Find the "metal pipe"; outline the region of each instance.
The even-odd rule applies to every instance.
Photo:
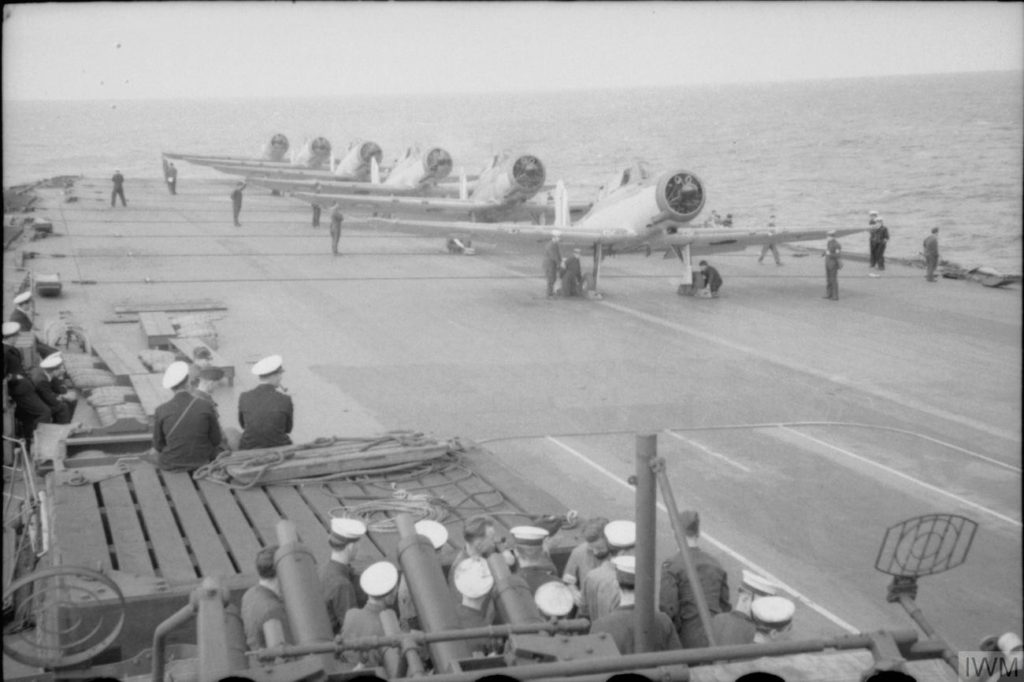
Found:
[[[656,474],[660,489],[683,561],[688,580],[692,590],[700,619],[708,641],[708,645],[712,647],[716,645],[711,625],[711,615],[694,565],[690,553],[690,549],[686,540],[685,530],[680,525],[678,508],[665,467],[665,462],[663,458],[657,458],[651,463]]]
[[[505,623],[514,624],[524,624],[545,621],[540,613],[529,587],[522,578],[512,575],[503,555],[496,551],[487,556],[487,562],[494,581],[494,586],[493,590],[497,597],[497,607],[500,616]]]
[[[401,676],[401,667],[402,660],[400,652],[396,647],[386,647],[383,651],[383,663],[386,673],[386,678],[390,680]],[[397,615],[393,609],[385,609],[379,615],[380,621],[385,635],[390,635],[394,636],[402,634],[401,633]],[[407,653],[415,653],[414,649],[413,651]],[[422,668],[420,674],[422,674]]]
[[[299,541],[294,523],[282,519],[277,525],[276,530],[280,547],[275,554],[275,566],[291,634],[297,644],[333,641],[333,635],[315,564],[315,557]],[[327,655],[323,658],[324,670],[334,671],[339,664],[332,656]]]
[[[675,666],[666,666],[630,671],[632,675],[640,676],[638,679],[653,680],[660,682],[688,682],[690,678],[690,670],[688,666],[679,665]],[[531,682],[608,682],[609,677],[607,673],[598,673],[594,674],[574,676],[570,678],[560,677],[548,677],[534,678]]]
[[[638,434],[636,438],[636,454],[635,461],[636,475],[635,518],[637,535],[635,548],[636,568],[634,593],[635,597],[634,616],[634,642],[635,652],[642,653],[655,650],[654,638],[656,541],[656,506],[657,490],[655,476],[652,466],[657,454],[657,436],[653,434]]]
[[[426,632],[458,630],[459,622],[452,594],[446,581],[438,558],[429,540],[417,534],[412,517],[407,513],[400,513],[394,518],[400,537],[398,549],[398,559],[409,586],[421,625]],[[461,670],[457,661],[471,657],[471,653],[466,639],[438,641],[430,644],[431,657],[437,670],[441,672],[457,672]]]
[[[224,605],[228,594],[223,591],[217,578],[210,577],[204,579],[200,587],[196,589],[198,613],[196,627],[198,649],[198,668],[200,681],[219,680],[229,676],[235,670],[246,667],[244,655],[240,666],[234,668],[230,649],[228,630]]]
[[[944,638],[940,636],[927,620],[913,598],[907,594],[901,594],[898,601],[908,614],[921,628],[924,633],[932,640],[941,642],[942,646],[942,650],[941,654],[944,661],[955,670],[959,670],[958,655],[949,645]]]
[[[419,654],[416,642],[401,630],[396,614],[393,610],[387,609],[380,614],[381,623],[386,636],[397,637],[401,639],[400,649],[404,657],[409,675],[420,675],[425,674],[425,667]]]
[[[224,618],[224,627],[226,632],[227,652],[232,671],[240,671],[248,668],[248,659],[247,654],[248,648],[240,611],[236,605],[229,605],[225,601]],[[230,590],[224,590],[225,599],[230,599]]]
[[[165,642],[168,635],[175,630],[189,621],[195,613],[197,608],[197,596],[195,591],[190,594],[188,604],[177,611],[158,625],[153,634],[152,652],[153,660],[151,682],[163,682],[164,678],[165,657]]]

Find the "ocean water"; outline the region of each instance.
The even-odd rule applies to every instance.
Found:
[[[1022,273],[1022,186],[1024,182],[1024,72],[996,72],[677,88],[539,93],[275,98],[272,91],[241,99],[3,103],[3,183],[5,187],[62,174],[108,177],[118,167],[129,178],[159,178],[161,150],[255,156],[273,133],[284,132],[296,147],[313,136],[326,136],[340,153],[353,140],[374,140],[383,146],[386,164],[413,144],[445,147],[469,173],[478,170],[493,153],[505,149],[536,154],[545,162],[550,180],[564,179],[573,197],[585,197],[622,166],[639,157],[657,171],[685,168],[702,178],[709,194],[705,212],[733,213],[738,226],[763,226],[773,212],[780,227],[865,225],[869,209],[879,210],[891,230],[890,257],[915,257],[931,227],[939,227],[942,257],[966,267],[989,266],[1012,274]],[[181,163],[180,179],[224,177],[215,172]],[[846,249],[866,251],[867,235],[846,238]]]

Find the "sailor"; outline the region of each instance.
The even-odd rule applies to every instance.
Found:
[[[472,556],[453,564],[450,572],[454,586],[459,597],[455,607],[460,629],[465,629],[489,626],[494,623],[494,610],[489,607],[494,580],[487,563],[481,556]],[[466,640],[467,645],[475,655],[490,653],[494,647],[490,639],[485,637]]]
[[[210,403],[216,408],[217,405],[212,396],[213,390],[222,382],[225,373],[220,368],[212,367],[208,367],[200,370],[196,377],[196,384],[190,389],[193,395]]]
[[[283,361],[281,355],[273,355],[262,359],[253,366],[252,373],[259,378],[260,384],[255,388],[239,395],[238,418],[243,431],[239,448],[243,450],[276,447],[291,444],[290,432],[293,426],[294,406],[291,398],[280,389],[283,371]]]
[[[731,213],[728,213],[722,221],[722,226],[727,227],[733,227],[733,217]]]
[[[331,218],[330,231],[332,252],[335,257],[339,255],[338,246],[341,234],[341,229],[344,216],[342,212],[338,201],[334,201],[331,206]]]
[[[258,579],[258,583],[247,590],[241,598],[241,614],[248,650],[264,649],[267,645],[263,626],[270,621],[276,621],[284,634],[284,643],[290,643],[291,639],[284,602],[280,594],[280,585],[276,570],[275,555],[278,548],[276,544],[261,549],[256,556],[255,566]]]
[[[634,556],[619,556],[611,559],[620,591],[619,603],[613,611],[593,621],[590,634],[605,633],[611,635],[620,653],[624,655],[635,653],[634,637],[636,620],[634,613],[635,599],[635,575],[636,569]],[[655,611],[654,630],[652,634],[654,651],[678,650],[682,647],[671,620],[664,612]]]
[[[68,391],[61,380],[63,364],[63,359],[60,353],[53,353],[42,360],[38,366],[29,371],[29,378],[41,400],[47,405],[50,410],[53,424],[67,424],[71,422],[72,410],[67,401],[73,399],[73,395],[68,396]]]
[[[708,646],[708,639],[699,616],[693,589],[686,572],[681,549],[661,565],[659,608],[669,616],[679,635],[684,649]],[[679,522],[683,529],[691,563],[699,578],[701,590],[711,616],[731,610],[730,595],[726,573],[719,561],[698,547],[700,519],[696,511],[686,510],[679,513]]]
[[[410,630],[415,629],[420,629],[417,612],[412,594],[404,574],[399,581],[397,597],[397,604],[400,622],[404,629]],[[428,538],[435,552],[439,557],[448,540],[449,534],[446,527],[442,524],[436,521],[428,519],[423,519],[416,522],[414,527],[417,534]]]
[[[31,307],[32,293],[29,289],[15,296],[13,300],[14,305],[14,309],[11,314],[10,321],[19,323],[20,331],[29,332],[33,330],[33,315]]]
[[[193,388],[197,386],[199,382],[199,374],[201,370],[212,367],[212,351],[205,346],[197,346],[193,352],[192,363],[190,367],[190,384]]]
[[[699,265],[704,284],[699,295],[703,298],[717,298],[719,289],[722,285],[723,281],[720,275],[716,269],[708,264],[706,260],[700,260]]]
[[[562,279],[562,295],[568,297],[575,297],[583,295],[582,281],[582,274],[580,262],[581,248],[574,248],[572,254],[566,258],[563,270]]]
[[[501,547],[504,543],[504,539],[498,537],[495,521],[491,517],[481,515],[468,518],[464,523],[463,532],[464,545],[455,556],[451,565],[455,566],[465,559],[477,557],[483,559],[493,551],[501,551],[506,556],[506,560],[512,557],[512,552]],[[455,585],[455,574],[449,570],[448,581],[453,600],[457,604],[461,602],[462,596]],[[485,599],[485,608],[490,616],[493,617],[494,607],[493,602],[489,596]]]
[[[178,171],[172,162],[166,162],[165,175],[167,185],[171,195],[176,195],[176,184]]]
[[[783,597],[775,596],[767,596],[754,599],[751,605],[751,617],[757,630],[753,643],[763,643],[785,639],[791,629],[792,621],[795,611],[795,606],[793,602]]]
[[[926,266],[926,280],[935,283],[936,279],[934,274],[938,264],[939,258],[938,238],[939,228],[937,227],[931,229],[931,233],[923,242],[924,257]]]
[[[609,613],[619,605],[620,592],[613,564],[609,561],[590,571],[584,578],[581,590],[582,596],[579,612],[579,616],[589,618],[592,622]],[[622,520],[608,522],[604,529],[605,538],[610,550],[611,557],[632,555],[636,541],[636,524],[632,521]]]
[[[756,627],[751,616],[751,606],[754,599],[775,595],[775,588],[770,582],[758,575],[744,569],[742,573],[742,581],[737,592],[737,602],[732,610],[717,614],[711,619],[716,645],[722,646],[727,645],[748,644],[754,642]]]
[[[25,372],[24,363],[22,351],[13,343],[21,331],[21,324],[16,321],[10,321],[2,323],[2,331],[4,355],[4,362],[5,376],[9,374],[15,376],[23,376]]]
[[[390,561],[379,561],[367,567],[360,577],[359,585],[367,596],[366,604],[361,608],[352,608],[345,613],[340,635],[343,641],[363,637],[384,636],[385,632],[379,615],[385,610],[394,606],[399,576],[397,568]],[[372,649],[350,650],[344,652],[343,656],[348,662],[370,668],[381,667],[383,660],[385,647]]]
[[[582,525],[581,532],[584,541],[573,548],[567,560],[561,580],[569,587],[573,595],[575,603],[579,605],[582,600],[580,589],[586,575],[610,558],[610,549],[604,536],[604,529],[609,520],[603,517],[594,517]]]
[[[557,580],[544,583],[534,592],[534,601],[541,614],[550,620],[555,620],[567,617],[575,607],[575,599],[568,585]]]
[[[312,202],[312,227],[316,228],[320,226],[321,208],[320,204],[316,202]],[[320,182],[316,181],[313,187],[313,193],[320,194],[322,190],[322,186]]]
[[[115,198],[119,196],[122,202],[122,206],[126,206],[126,201],[123,188],[124,178],[119,169],[115,171],[114,175],[112,176],[113,188],[111,195],[111,207],[115,207]]]
[[[558,580],[557,572],[545,545],[550,533],[545,529],[532,526],[516,526],[509,530],[515,541],[513,550],[518,568],[516,572],[528,585],[531,595],[535,594],[538,588],[545,583]]]
[[[154,415],[153,452],[140,455],[140,459],[147,461],[166,471],[193,470],[211,462],[221,451],[221,430],[216,409],[213,404],[190,394],[188,381],[189,368],[186,362],[177,361],[170,364],[163,375],[162,386],[175,392],[171,400],[157,407]]]
[[[778,249],[775,243],[769,242],[763,245],[758,261],[759,264],[762,263],[764,258],[767,253],[771,252],[777,266],[783,265],[781,261]],[[770,216],[768,224],[768,230],[770,235],[775,235],[777,232],[775,222],[775,216],[774,214]]]
[[[884,255],[889,237],[889,232],[884,223],[884,220],[875,213],[874,220],[874,224],[870,232],[869,244],[870,248],[870,268],[876,267],[880,270],[885,270],[885,262]]]
[[[543,263],[543,270],[546,278],[547,286],[547,297],[550,298],[554,296],[554,285],[558,277],[558,274],[562,264],[562,258],[559,246],[560,238],[560,231],[554,231],[550,241],[545,248]]]
[[[831,230],[827,232],[829,238],[823,256],[825,260],[827,284],[826,294],[823,298],[838,301],[838,270],[842,268],[841,254],[842,247],[835,237],[836,233],[835,230]]]
[[[233,208],[233,217],[234,225],[240,227],[241,225],[239,221],[240,211],[242,206],[243,192],[247,183],[243,181],[238,183],[230,195]]]
[[[353,566],[353,562],[357,556],[359,540],[367,533],[366,525],[360,520],[348,518],[332,518],[328,543],[331,550],[330,559],[320,570],[320,580],[332,630],[336,635],[340,630],[348,610],[361,607],[365,602],[365,595],[358,586],[358,577]]]
[[[15,405],[15,418],[19,432],[26,441],[26,445],[30,445],[36,426],[41,423],[50,423],[52,418],[50,409],[38,394],[33,383],[26,374],[21,350],[10,342],[20,333],[21,327],[18,322],[11,321],[3,324],[2,328],[4,351],[4,377],[7,381],[8,394]]]

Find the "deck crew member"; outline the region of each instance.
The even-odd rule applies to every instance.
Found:
[[[507,559],[512,556],[510,551],[500,547],[504,544],[504,539],[498,537],[496,522],[491,517],[480,515],[471,517],[464,522],[463,535],[464,545],[457,553],[451,565],[456,567],[463,559],[477,557],[483,559],[492,552],[500,549]],[[449,571],[448,582],[455,604],[461,603],[462,596],[454,584],[454,571]],[[492,599],[489,595],[485,600],[485,607],[489,615],[493,617],[495,607]]]
[[[115,199],[119,196],[122,202],[122,206],[126,206],[126,201],[123,188],[124,177],[119,170],[116,170],[112,177],[113,187],[111,195],[111,207],[115,207]]]
[[[21,324],[16,321],[9,321],[2,324],[2,331],[4,355],[4,363],[5,375],[21,376],[25,375],[24,360],[21,350],[14,345],[14,341],[21,331]]]
[[[263,626],[270,621],[277,621],[283,630],[285,643],[292,642],[284,603],[280,593],[280,586],[276,571],[275,554],[278,548],[276,544],[260,549],[256,557],[255,566],[259,582],[246,590],[241,599],[241,614],[248,650],[264,649],[267,645]]]
[[[549,537],[548,531],[542,528],[531,526],[516,526],[509,530],[515,541],[513,550],[518,566],[517,573],[528,585],[531,595],[535,594],[538,588],[545,583],[558,580],[557,571],[544,544]]]
[[[332,253],[335,257],[339,255],[338,246],[341,234],[341,228],[344,217],[339,204],[336,200],[331,206],[331,217],[330,232]]]
[[[386,609],[394,607],[399,576],[397,568],[390,561],[379,561],[367,567],[360,577],[359,582],[361,588],[367,596],[366,604],[361,608],[350,609],[345,613],[340,633],[343,641],[362,637],[383,636],[385,632],[379,615]],[[385,648],[379,648],[344,651],[343,656],[348,662],[370,668],[380,667],[383,662]]]
[[[580,261],[581,249],[574,248],[572,254],[566,258],[563,270],[562,279],[562,295],[568,297],[577,297],[583,295],[583,282]]]
[[[291,398],[280,389],[283,371],[283,361],[281,356],[273,355],[262,359],[253,366],[252,373],[259,378],[260,384],[255,388],[239,395],[239,423],[243,430],[240,445],[241,450],[276,447],[291,444],[292,440],[289,435],[293,426],[294,406]]]
[[[213,404],[190,394],[188,380],[189,368],[186,362],[178,361],[167,367],[162,382],[163,387],[174,391],[174,397],[157,408],[154,415],[153,448],[157,454],[147,453],[139,457],[166,471],[193,470],[211,462],[221,451],[221,430],[216,409]]]
[[[406,578],[403,574],[399,582],[397,597],[397,606],[401,625],[407,630],[420,629],[420,625],[414,600]],[[425,519],[416,522],[414,526],[416,533],[428,538],[435,552],[439,556],[448,540],[449,534],[445,526],[437,521]]]
[[[613,639],[621,654],[635,654],[634,638],[636,619],[634,614],[635,598],[635,556],[620,556],[612,559],[620,594],[619,605],[611,612],[593,621],[591,633],[608,633]],[[654,651],[679,650],[682,646],[671,620],[664,612],[658,611],[655,614],[653,638]]]
[[[876,267],[880,270],[885,270],[885,260],[884,256],[887,244],[889,240],[889,232],[884,223],[884,220],[876,215],[875,217],[876,223],[870,231],[870,267]]]
[[[243,193],[247,183],[243,181],[238,183],[230,195],[233,209],[233,217],[234,225],[240,227],[239,217],[242,205]]]
[[[322,589],[332,630],[336,634],[340,631],[346,612],[350,609],[361,607],[365,602],[365,595],[358,586],[358,577],[353,566],[358,550],[359,541],[367,532],[366,525],[360,520],[348,518],[333,518],[328,542],[331,549],[330,560],[321,567],[319,574]]]
[[[544,617],[550,620],[556,620],[567,617],[575,607],[575,599],[568,585],[556,580],[541,584],[534,594],[534,601],[538,609]]]
[[[61,369],[63,365],[63,360],[60,353],[54,353],[41,360],[39,366],[30,370],[28,376],[41,400],[45,403],[50,410],[53,424],[70,424],[72,411],[67,402],[67,391],[60,379]]]
[[[31,308],[32,293],[29,289],[15,296],[13,300],[14,305],[14,309],[11,314],[10,321],[17,322],[20,326],[20,331],[27,332],[32,331],[34,326],[33,321],[33,316]]]
[[[172,195],[176,195],[176,185],[178,172],[172,161],[168,163],[165,159],[165,177],[169,192]]]
[[[723,281],[717,269],[709,265],[706,260],[700,260],[699,265],[704,284],[699,296],[703,298],[717,298],[719,289],[722,285]]]
[[[322,208],[319,203],[313,202],[312,205],[312,227],[316,228],[320,226],[320,220]],[[314,183],[313,189],[314,193],[319,194],[322,192],[322,184],[318,181]]]
[[[490,602],[494,580],[487,563],[481,556],[471,556],[453,564],[450,573],[454,587],[459,598],[456,603],[455,610],[460,630],[494,625],[495,617],[494,609],[487,607]],[[494,645],[488,637],[467,640],[467,645],[473,653],[489,654]]]
[[[3,324],[2,329],[4,344],[4,377],[8,383],[8,394],[15,405],[15,417],[21,437],[26,440],[26,445],[30,444],[36,427],[40,423],[50,423],[52,419],[49,407],[43,402],[30,379],[26,376],[21,350],[7,342],[20,333],[20,324],[12,321]]]
[[[742,573],[742,581],[738,589],[736,603],[732,610],[717,614],[712,619],[712,627],[716,644],[721,646],[753,643],[757,630],[751,615],[751,604],[757,598],[775,595],[775,587],[761,576],[744,569]]]
[[[764,257],[771,251],[777,266],[781,266],[782,264],[777,246],[774,242],[769,242],[763,245],[758,261],[759,264],[763,262]],[[771,214],[768,224],[768,230],[770,235],[775,235],[777,231],[775,223],[775,216]]]
[[[554,286],[557,279],[562,263],[562,258],[559,245],[560,239],[560,233],[556,230],[552,235],[550,242],[545,247],[543,263],[543,270],[546,278],[547,288],[547,297],[550,298],[554,296]]]
[[[216,386],[218,386],[224,377],[224,372],[220,368],[208,367],[199,371],[196,377],[196,383],[191,389],[192,394],[212,404],[216,408],[217,404],[212,397],[212,393]]]
[[[938,237],[939,229],[940,228],[936,227],[931,229],[931,234],[924,240],[923,245],[926,268],[926,280],[932,282],[936,282],[935,273],[939,259]]]
[[[700,619],[692,586],[686,572],[681,549],[661,565],[659,608],[669,616],[679,635],[684,648],[704,647],[708,645],[707,635]],[[691,562],[700,580],[700,587],[711,616],[731,610],[727,575],[718,560],[698,548],[700,518],[696,511],[686,510],[679,513],[679,520],[684,532]]]
[[[831,230],[827,232],[829,238],[827,242],[825,253],[823,255],[825,259],[826,277],[827,281],[826,294],[824,298],[838,301],[838,271],[842,268],[841,253],[842,248],[835,236],[835,230]]]
[[[753,643],[763,643],[785,639],[790,631],[793,617],[795,613],[795,606],[793,602],[783,597],[775,596],[755,598],[751,605],[751,616],[757,630]]]
[[[580,532],[585,541],[573,548],[567,560],[561,580],[569,587],[578,606],[582,602],[580,589],[587,574],[609,559],[610,553],[603,531],[609,520],[603,517],[594,517],[583,524]]]
[[[609,560],[589,572],[583,580],[581,605],[579,611],[580,617],[588,617],[592,622],[609,613],[619,605],[620,591],[613,565]],[[603,531],[610,550],[611,557],[632,555],[636,541],[636,526],[633,521],[618,520],[607,523]]]
[[[189,380],[190,384],[194,389],[198,384],[201,370],[212,367],[212,352],[205,346],[197,346],[193,352],[192,364],[190,366],[190,375]]]

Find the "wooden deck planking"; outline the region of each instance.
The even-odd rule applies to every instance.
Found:
[[[221,535],[226,541],[237,566],[243,574],[255,574],[254,562],[261,545],[259,541],[242,512],[230,489],[224,486],[202,479],[198,484],[198,489],[204,499],[212,515],[212,519],[219,529]]]
[[[296,488],[291,486],[268,486],[264,489],[280,510],[284,517],[295,524],[300,539],[313,554],[319,566],[329,559],[330,551],[328,544],[329,534],[327,528],[316,513],[309,507]]]
[[[139,512],[132,499],[126,478],[122,476],[108,479],[99,483],[117,560],[118,570],[142,576],[156,576],[156,571],[151,558],[148,545],[139,518]]]
[[[195,569],[162,487],[155,468],[148,466],[138,466],[133,469],[131,474],[140,508],[157,561],[159,575],[171,583],[194,582],[197,577]]]
[[[341,506],[341,503],[324,484],[302,486],[302,495],[323,522],[324,528],[329,531],[331,515],[330,510]],[[374,562],[385,558],[375,544],[368,538],[364,538],[359,545],[358,553],[361,558],[367,558]]]
[[[152,349],[169,347],[171,338],[176,336],[176,331],[168,315],[161,311],[153,311],[149,312],[139,312],[140,325],[146,338],[148,348]]]
[[[135,374],[148,374],[149,370],[142,364],[135,352],[129,350],[122,343],[116,342],[93,344],[93,349],[99,358],[115,376],[129,376]]]
[[[164,472],[163,479],[193,553],[198,562],[200,575],[204,577],[235,575],[237,572],[222,544],[222,540],[210,520],[205,507],[194,486],[190,473],[178,472]]]
[[[263,488],[255,487],[250,489],[239,489],[234,492],[235,497],[241,507],[248,518],[250,524],[254,529],[263,546],[277,544],[277,537],[276,526],[281,517],[267,496]]]
[[[162,382],[163,374],[136,374],[129,377],[132,385],[146,415],[152,417],[155,413],[157,407],[173,397],[173,393],[167,389],[163,388]]]
[[[67,479],[68,475],[62,472],[53,475],[53,532],[54,544],[59,553],[60,565],[77,565],[95,569],[109,569],[113,567],[100,513],[100,504],[93,484],[77,486],[63,485],[60,481]]]

